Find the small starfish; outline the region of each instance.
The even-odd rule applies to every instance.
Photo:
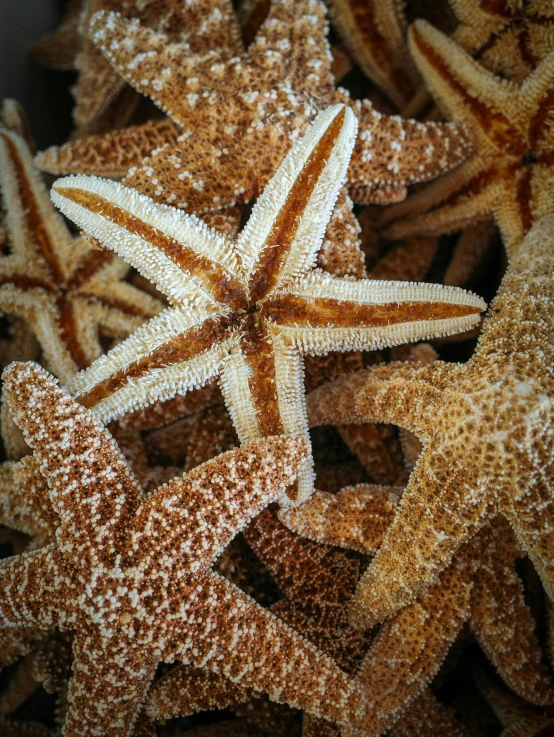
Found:
[[[320,114],[303,138],[291,150],[252,211],[251,218],[235,242],[226,239],[180,211],[160,205],[116,183],[84,177],[70,177],[56,182],[51,195],[62,211],[104,245],[113,248],[160,288],[176,305],[146,325],[72,381],[71,392],[105,422],[153,402],[202,385],[219,375],[221,387],[240,440],[282,433],[308,436],[304,402],[302,355],[375,348],[463,330],[475,324],[484,305],[480,299],[461,290],[434,285],[337,279],[313,267],[325,228],[347,169],[356,131],[356,120],[351,110],[339,104]],[[312,470],[301,471],[297,488],[288,493],[298,503],[312,492]]]
[[[391,364],[344,378],[311,394],[309,405],[311,421],[318,424],[367,421],[395,423],[415,433],[423,443],[423,451],[414,470],[396,516],[371,566],[361,579],[351,616],[361,626],[368,626],[402,607],[433,581],[452,558],[458,547],[498,512],[507,517],[538,572],[549,596],[554,599],[554,544],[552,494],[553,414],[552,345],[553,312],[554,216],[549,216],[535,225],[516,252],[485,322],[474,357],[466,364],[448,364],[438,361],[429,365]]]
[[[454,34],[455,40],[486,68],[513,81],[520,83],[541,63],[552,50],[552,40],[554,32],[554,10],[550,0],[501,0],[490,3],[479,0],[448,0],[460,23]]]
[[[349,193],[356,202],[390,202],[405,198],[407,184],[436,177],[461,162],[468,154],[467,134],[451,124],[425,124],[379,114],[368,101],[350,102],[347,92],[333,88],[324,6],[317,0],[274,0],[269,15],[246,54],[226,60],[216,49],[202,57],[187,58],[181,45],[172,43],[169,38],[113,13],[97,13],[90,22],[93,40],[123,77],[154,100],[171,118],[46,151],[38,159],[42,168],[53,173],[91,173],[122,177],[131,168],[125,183],[157,200],[200,213],[258,196],[291,146],[319,110],[343,101],[350,105],[359,119],[361,131],[350,167],[348,181]]]
[[[146,499],[113,440],[92,413],[67,396],[42,368],[29,364],[14,364],[4,372],[4,391],[48,482],[50,504],[58,519],[56,542],[38,551],[9,559],[0,566],[2,589],[0,608],[3,626],[34,625],[75,630],[73,673],[69,688],[69,709],[63,733],[66,737],[98,732],[107,737],[129,734],[158,662],[177,659],[224,674],[236,682],[338,722],[357,717],[362,707],[362,697],[354,682],[327,657],[209,568],[234,534],[290,483],[307,456],[306,444],[299,439],[279,438],[260,440],[224,455],[163,486]]]
[[[476,153],[457,169],[402,203],[389,209],[383,216],[384,234],[393,239],[416,235],[435,235],[456,230],[494,215],[509,254],[516,247],[533,224],[551,210],[551,192],[554,185],[554,128],[552,114],[554,107],[554,54],[547,57],[521,85],[498,78],[475,61],[453,41],[425,22],[417,21],[410,30],[410,49],[429,88],[444,111],[456,121],[466,125],[475,133]]]
[[[6,219],[11,252],[0,258],[0,311],[24,318],[34,330],[50,366],[57,376],[66,381],[79,370],[86,367],[103,352],[99,340],[98,333],[108,336],[121,337],[128,335],[146,319],[159,313],[161,304],[143,292],[122,281],[129,269],[121,260],[108,253],[90,250],[82,239],[74,239],[51,203],[48,193],[35,168],[26,142],[15,133],[2,129],[0,133],[0,182],[7,214]]]

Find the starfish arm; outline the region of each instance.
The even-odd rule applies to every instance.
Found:
[[[206,316],[201,310],[184,308],[165,311],[138,329],[125,341],[117,345],[107,354],[97,359],[91,367],[77,375],[68,386],[81,404],[94,408],[96,415],[106,422],[119,417],[127,412],[142,408],[156,401],[170,399],[176,394],[184,394],[190,389],[202,387],[220,373],[236,340],[230,331],[225,316],[215,314]]]
[[[340,192],[331,217],[326,230],[322,245],[318,253],[317,262],[318,266],[336,277],[350,276],[348,277],[362,278],[366,275],[364,254],[360,246],[360,227],[353,211],[353,203],[348,195],[345,186]]]
[[[473,148],[466,128],[450,123],[419,122],[394,116],[385,116],[374,109],[369,101],[354,102],[353,109],[359,119],[359,133],[348,172],[348,184],[354,200],[358,201],[357,191],[361,188],[378,192],[383,189],[397,189],[400,194],[392,200],[404,199],[407,185],[436,178],[457,166],[467,158]]]
[[[52,206],[46,188],[34,166],[32,156],[27,143],[17,134],[4,129],[0,135],[0,186],[6,212],[6,223],[12,251],[28,266],[31,262],[47,280],[63,282],[67,274],[67,263],[71,261],[71,255],[73,240],[61,217]]]
[[[421,695],[409,705],[407,709],[390,731],[390,737],[419,737],[426,733],[443,737],[470,737],[469,733],[463,725],[456,719],[454,710],[440,703],[429,688],[425,688]]]
[[[57,527],[55,512],[53,516],[46,482],[39,472],[37,462],[31,457],[27,457],[18,463],[6,462],[0,468],[0,523],[29,535],[39,547],[45,541],[51,538]]]
[[[375,553],[382,541],[384,533],[392,521],[396,512],[398,501],[403,491],[402,487],[385,487],[366,484],[343,488],[337,495],[317,491],[300,506],[280,511],[279,518],[287,527],[302,536],[327,545],[334,545],[371,554]]]
[[[7,684],[4,688],[0,697],[0,714],[5,715],[15,712],[21,706],[39,689],[40,685],[33,676],[32,668],[33,666],[33,655],[26,655],[17,665],[15,671]],[[2,634],[9,631],[3,630]]]
[[[403,452],[395,433],[390,425],[374,424],[351,425],[342,425],[338,428],[340,435],[351,451],[356,455],[359,462],[372,481],[379,484],[399,484],[404,480],[405,476]]]
[[[175,551],[180,551],[179,565],[189,571],[201,571],[209,567],[240,529],[244,526],[269,503],[277,498],[291,484],[307,457],[307,443],[300,439],[277,437],[255,441],[221,455],[197,467],[181,478],[174,479],[150,496],[138,513],[134,525],[133,547],[138,553],[144,546],[143,538],[147,538],[154,555],[153,566],[167,550],[166,559]]]
[[[225,675],[180,664],[177,664],[174,668],[157,680],[149,690],[146,705],[146,712],[149,717],[154,720],[168,719],[208,710],[228,708],[239,702],[249,701],[253,695],[252,691],[230,681]]]
[[[130,520],[143,496],[122,454],[109,434],[91,412],[83,408],[67,395],[45,371],[35,365],[14,363],[4,373],[4,391],[15,420],[41,463],[41,471],[49,483],[51,500],[61,524],[57,537],[70,550],[74,544],[82,545],[85,538],[89,541],[88,549],[81,555],[98,565],[98,558],[112,560],[113,550],[105,541],[126,533]]]
[[[172,207],[157,204],[144,195],[115,182],[82,176],[72,176],[56,181],[51,193],[53,201],[67,216],[105,246],[113,250],[159,288],[167,296],[177,304],[201,302],[213,304],[218,297],[225,298],[228,292],[238,288],[233,277],[237,270],[232,242],[209,228],[203,222]]]
[[[184,395],[178,394],[166,402],[155,402],[144,409],[136,411],[121,419],[122,426],[129,429],[146,430],[161,428],[176,421],[194,414],[214,405],[221,404],[221,395],[216,384],[212,383],[200,389],[192,390]]]
[[[31,626],[47,629],[59,623],[61,619],[58,609],[60,600],[66,600],[72,595],[66,586],[63,574],[63,562],[60,554],[52,544],[37,551],[28,552],[2,560],[0,567],[0,627]]]
[[[85,126],[94,122],[107,109],[109,105],[122,91],[125,85],[125,81],[118,73],[97,51],[90,38],[84,36],[81,50],[76,59],[76,68],[78,73],[77,82],[73,90],[75,105],[73,111],[73,119],[78,126]]]
[[[82,295],[83,306],[87,305],[97,316],[95,321],[103,333],[116,337],[127,336],[140,326],[147,319],[157,316],[162,310],[164,306],[161,301],[128,283],[124,282],[104,281],[106,282],[96,285],[91,284],[81,290],[79,294]]]
[[[266,692],[271,699],[343,723],[349,719],[349,708],[356,693],[354,682],[328,657],[275,616],[257,604],[247,595],[215,573],[208,571],[198,588],[195,600],[203,617],[185,626],[181,633],[175,624],[170,646],[164,654],[164,660],[183,659],[196,667],[208,668],[227,677],[241,687]],[[231,626],[214,631],[209,623],[213,619],[229,622]]]
[[[331,351],[368,350],[465,331],[479,322],[479,313],[487,306],[481,299],[458,288],[446,288],[441,285],[367,280],[346,281],[333,278],[320,272],[313,272],[302,280],[296,280],[289,285],[288,294],[276,292],[264,307],[265,314],[278,325],[283,334],[303,353],[322,354]]]
[[[54,69],[69,70],[74,68],[75,60],[81,46],[81,37],[78,29],[79,19],[83,8],[84,0],[68,0],[64,16],[60,25],[53,33],[44,36],[33,42],[31,49],[33,56],[46,66]]]
[[[126,176],[131,168],[140,166],[141,162],[155,150],[166,144],[175,146],[180,132],[176,124],[168,119],[151,121],[143,124],[75,140],[60,146],[53,146],[36,155],[35,163],[41,170],[54,174],[85,174],[117,178]]]
[[[44,638],[47,631],[43,628],[35,625],[27,624],[25,625],[20,625],[5,627],[0,630],[0,667],[5,668],[27,654],[33,649],[37,642]],[[5,704],[5,690],[1,698],[1,703]],[[3,715],[7,711],[0,711]]]
[[[554,694],[535,631],[535,623],[524,598],[523,585],[515,570],[515,563],[521,552],[509,525],[499,517],[496,524],[487,529],[486,550],[479,555],[483,562],[473,579],[474,583],[471,601],[471,626],[481,646],[504,680],[514,691],[527,700],[542,705],[552,703]]]
[[[69,710],[65,720],[63,732],[64,737],[77,737],[84,734],[100,734],[104,737],[118,737],[123,734],[130,735],[149,686],[154,676],[157,662],[134,648],[131,642],[110,641],[102,637],[94,630],[79,630],[73,642],[74,662],[68,692]]]
[[[453,286],[461,286],[467,282],[482,262],[486,253],[491,247],[497,235],[497,229],[492,219],[466,228],[460,234],[452,256],[444,275],[443,284]]]
[[[337,104],[319,114],[304,136],[296,142],[254,206],[251,217],[236,242],[249,283],[251,299],[259,299],[290,278],[304,274],[313,266],[345,175],[356,134],[356,120],[350,109]]]
[[[53,737],[53,731],[39,723],[31,722],[9,721],[0,718],[0,727],[4,736],[5,737]]]

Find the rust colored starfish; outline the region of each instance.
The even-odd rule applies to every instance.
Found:
[[[509,254],[516,247],[533,224],[551,211],[551,192],[554,185],[554,127],[551,120],[554,107],[554,55],[547,57],[521,85],[497,77],[475,61],[453,41],[425,22],[417,21],[410,30],[410,48],[426,82],[439,104],[452,119],[469,126],[474,133],[476,152],[457,169],[402,203],[390,208],[383,216],[384,234],[391,238],[401,238],[413,235],[435,235],[456,230],[494,215]]]
[[[437,578],[461,544],[473,535],[490,517],[500,513],[506,516],[535,566],[551,599],[554,595],[554,546],[552,498],[553,417],[552,340],[554,293],[551,275],[554,258],[554,217],[549,216],[532,229],[514,256],[484,325],[474,357],[466,364],[447,364],[439,361],[429,365],[391,364],[346,377],[311,394],[309,405],[310,420],[317,424],[367,421],[392,422],[414,432],[423,443],[423,451],[411,476],[398,511],[373,562],[361,580],[351,615],[359,626],[368,626],[402,607]]]
[[[116,183],[84,177],[72,177],[56,182],[51,195],[62,211],[103,244],[117,251],[164,292],[174,305],[71,381],[71,392],[105,422],[151,403],[205,384],[217,375],[240,441],[283,432],[308,437],[304,399],[302,355],[375,348],[464,330],[477,322],[484,302],[463,290],[436,285],[337,279],[313,267],[325,228],[345,174],[356,133],[356,120],[350,109],[340,105],[321,113],[303,138],[291,150],[252,211],[251,218],[235,242],[221,236],[180,211],[160,205]],[[304,499],[313,491],[311,468],[300,473],[298,487],[288,493],[295,502]]]

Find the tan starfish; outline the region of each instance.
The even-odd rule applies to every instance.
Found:
[[[413,235],[435,235],[456,230],[494,215],[509,253],[513,250],[536,221],[551,211],[551,192],[554,185],[554,127],[551,122],[554,105],[554,55],[547,57],[521,85],[497,77],[475,61],[453,41],[425,22],[417,21],[410,30],[410,48],[424,78],[437,101],[449,117],[470,127],[475,137],[475,154],[457,169],[402,203],[391,208],[383,215],[384,234],[391,238],[401,238]]]
[[[549,0],[500,0],[491,3],[478,0],[448,0],[460,23],[454,35],[455,40],[485,67],[502,76],[520,83],[527,77],[552,50],[554,33],[554,10]]]
[[[63,732],[66,737],[101,731],[105,737],[129,734],[158,661],[180,660],[222,673],[246,687],[267,692],[271,697],[341,722],[360,716],[361,696],[354,683],[327,657],[209,568],[230,538],[289,484],[308,455],[305,442],[297,439],[276,438],[259,441],[224,455],[163,486],[146,499],[112,438],[93,415],[60,390],[45,371],[31,364],[14,364],[4,372],[4,391],[48,482],[50,504],[59,521],[56,542],[38,551],[6,560],[0,567],[1,590],[0,607],[3,626],[34,625],[75,630],[73,673],[69,688],[69,709]]]
[[[0,311],[23,318],[33,327],[50,367],[65,382],[80,369],[84,368],[103,352],[99,340],[99,334],[121,338],[136,329],[144,320],[157,314],[162,307],[158,301],[123,281],[129,267],[109,253],[90,250],[82,239],[74,239],[53,206],[33,162],[27,144],[19,135],[5,129],[0,132],[0,181],[6,212],[6,223],[9,236],[10,254],[0,257]]]
[[[405,198],[407,184],[436,177],[462,161],[468,154],[467,134],[451,124],[424,124],[379,114],[368,101],[351,102],[344,90],[334,90],[327,39],[325,10],[319,0],[274,0],[268,17],[246,53],[226,61],[216,49],[202,57],[183,59],[183,48],[166,37],[112,13],[98,13],[92,20],[92,38],[108,59],[129,82],[152,98],[171,118],[49,150],[39,157],[40,166],[53,173],[89,173],[122,177],[133,166],[124,182],[157,200],[199,213],[258,196],[295,140],[321,108],[341,102],[348,102],[359,119],[360,134],[349,171],[348,191],[356,202],[389,202]]]
[[[474,534],[490,517],[500,513],[506,516],[535,566],[551,599],[554,595],[554,549],[551,466],[553,441],[552,368],[553,282],[551,276],[554,254],[554,217],[549,216],[533,227],[514,256],[485,321],[475,354],[467,364],[447,364],[439,361],[429,365],[391,364],[345,378],[313,392],[309,404],[310,420],[316,424],[353,421],[392,422],[414,432],[423,443],[423,451],[411,476],[398,511],[371,566],[361,580],[352,614],[355,623],[365,627],[399,609],[437,578],[461,544]]]
[[[234,243],[177,210],[159,205],[117,183],[79,176],[57,181],[51,197],[62,211],[100,242],[119,253],[160,288],[176,305],[150,322],[71,382],[72,393],[104,421],[202,385],[219,375],[221,387],[240,441],[283,432],[307,437],[302,368],[302,355],[375,348],[463,330],[476,323],[484,302],[467,292],[435,285],[337,279],[313,267],[330,214],[345,175],[356,132],[356,120],[350,109],[340,105],[321,113],[305,135],[290,151],[254,208],[249,222]],[[308,468],[299,475],[298,488],[289,492],[294,501],[304,500],[312,491],[312,471]]]

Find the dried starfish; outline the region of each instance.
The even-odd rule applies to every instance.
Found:
[[[162,304],[122,280],[129,268],[119,259],[108,253],[90,250],[82,239],[74,239],[53,206],[33,162],[26,142],[19,135],[4,129],[0,133],[0,182],[7,214],[6,221],[11,249],[9,255],[0,257],[0,308],[2,312],[25,318],[37,336],[50,367],[65,382],[80,369],[87,367],[102,351],[98,335],[121,337],[128,335],[146,319],[159,313]]]
[[[455,40],[485,67],[502,76],[520,83],[527,77],[552,50],[552,41],[554,33],[554,10],[549,0],[498,0],[492,3],[478,0],[448,0],[460,23],[454,34]]]
[[[463,330],[476,323],[484,302],[461,290],[434,285],[337,279],[313,267],[324,231],[345,174],[356,131],[356,120],[350,109],[339,104],[320,114],[303,138],[291,150],[252,211],[251,218],[235,242],[220,236],[180,211],[160,205],[116,183],[84,177],[70,177],[56,182],[51,195],[61,210],[104,245],[115,250],[158,286],[175,304],[70,382],[73,395],[106,422],[127,412],[205,384],[217,375],[240,441],[280,433],[308,436],[304,402],[302,355],[375,348]],[[305,468],[283,502],[304,500],[312,491],[312,468]]]
[[[87,0],[68,0],[63,18],[59,28],[53,33],[42,37],[33,43],[31,49],[34,56],[45,65],[55,69],[66,70],[73,69],[78,55],[82,46],[82,39],[79,30],[79,21]]]
[[[325,655],[208,568],[228,541],[290,482],[307,456],[306,444],[298,439],[276,438],[258,441],[224,455],[163,486],[146,499],[113,440],[92,413],[67,396],[44,370],[31,364],[14,364],[4,372],[4,391],[48,482],[50,504],[59,521],[56,542],[38,551],[6,560],[0,567],[2,586],[0,605],[3,626],[34,625],[75,630],[73,675],[69,687],[69,709],[63,733],[67,737],[100,730],[105,737],[129,734],[158,661],[180,660],[219,672],[249,688],[266,692],[272,697],[342,722],[359,716],[363,701],[355,684]]]
[[[122,177],[133,166],[124,183],[160,201],[200,213],[258,196],[295,140],[321,108],[340,102],[348,102],[358,117],[361,131],[347,178],[350,194],[358,202],[389,202],[405,198],[407,183],[434,178],[462,161],[469,152],[466,134],[450,124],[424,124],[379,114],[367,100],[351,103],[345,90],[334,90],[327,39],[325,11],[319,0],[274,0],[267,18],[254,41],[244,55],[226,61],[215,50],[201,58],[183,59],[183,49],[165,36],[111,13],[98,13],[92,18],[91,34],[100,49],[125,79],[150,96],[171,118],[49,150],[39,156],[40,166],[53,173],[91,173]]]
[[[504,243],[509,253],[515,249],[534,222],[551,211],[551,192],[554,185],[554,127],[551,122],[554,105],[554,55],[547,57],[521,85],[497,77],[477,63],[453,41],[424,21],[417,21],[410,30],[410,49],[429,88],[444,111],[455,120],[470,127],[475,136],[476,153],[460,167],[402,203],[391,208],[383,215],[384,234],[393,239],[416,235],[435,235],[454,231],[493,215],[500,229]]]
[[[366,627],[396,611],[437,578],[461,544],[473,535],[490,517],[500,513],[506,516],[537,570],[550,597],[554,597],[554,548],[551,473],[553,447],[552,352],[554,286],[551,274],[554,256],[554,215],[535,225],[514,255],[485,323],[474,356],[467,364],[448,364],[438,361],[430,365],[391,364],[344,378],[313,393],[308,404],[310,420],[316,424],[355,421],[391,422],[407,428],[419,437],[424,447],[396,515],[373,562],[361,580],[352,612],[353,622]]]

